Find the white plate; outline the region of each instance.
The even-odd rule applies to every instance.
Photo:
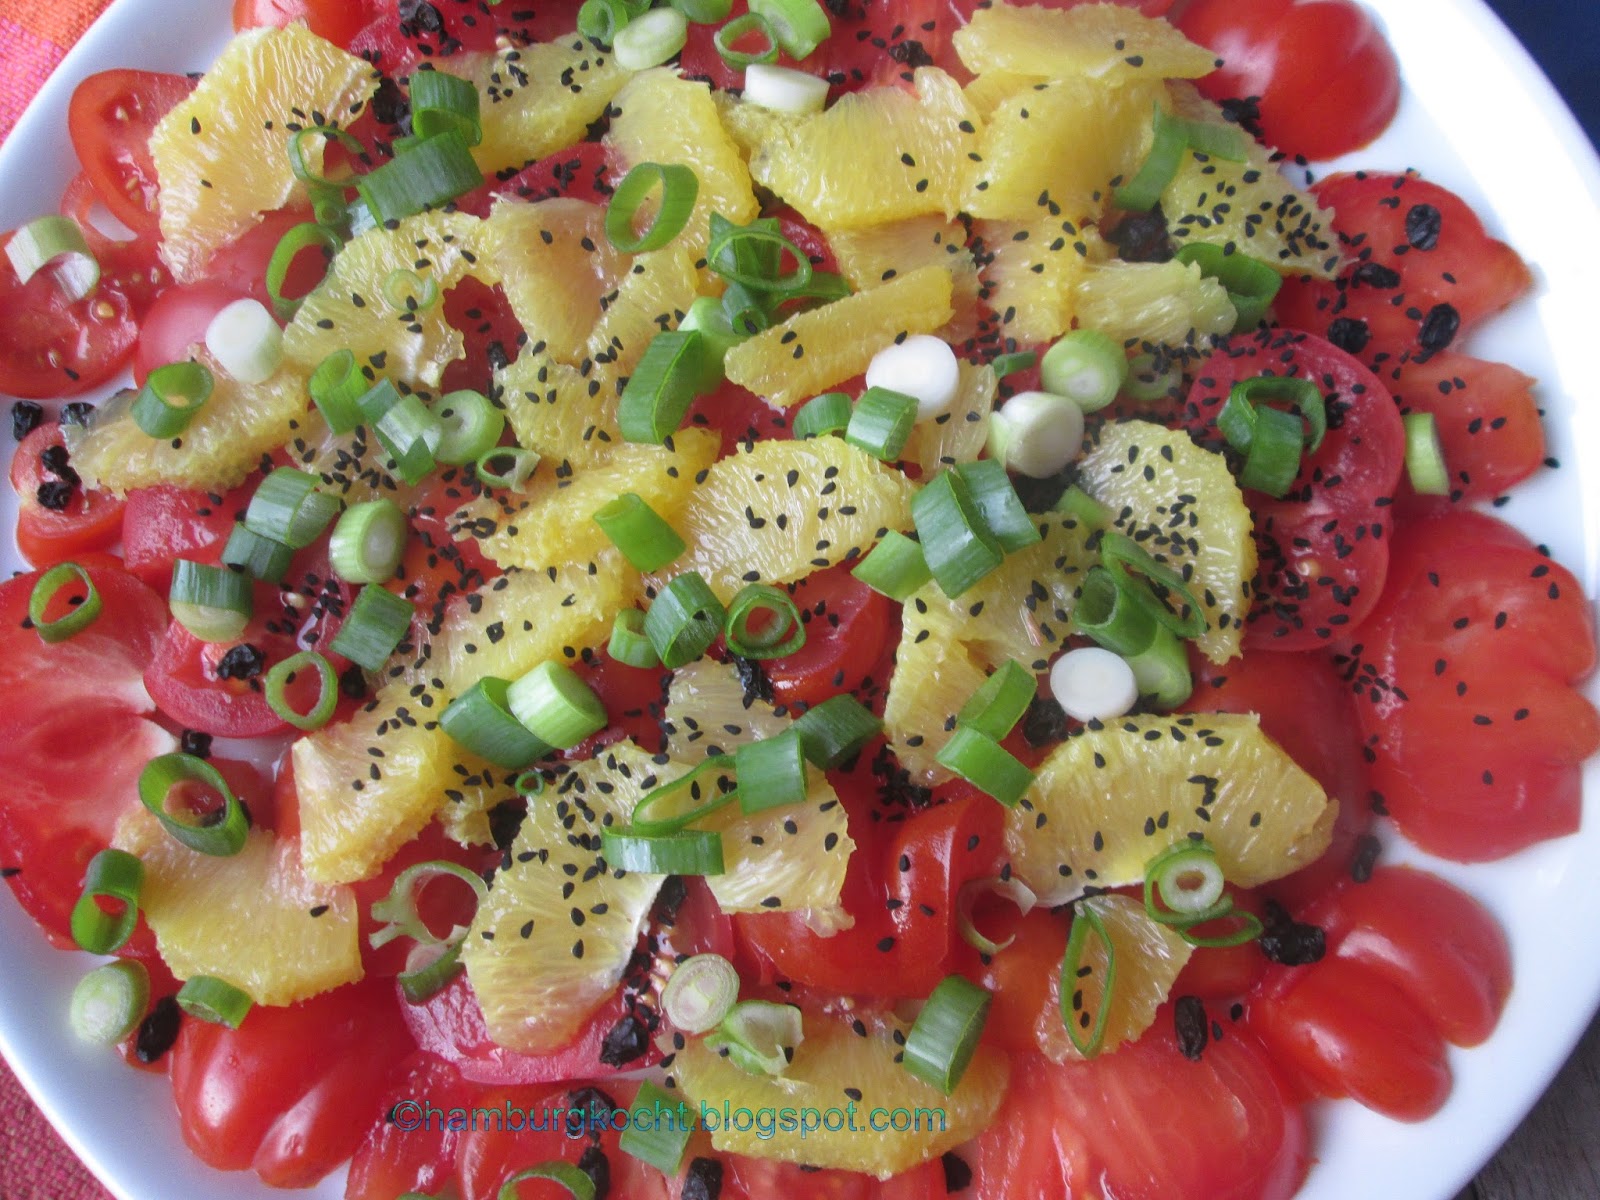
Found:
[[[1600,245],[1574,234],[1600,225],[1600,161],[1548,81],[1480,0],[1373,0],[1404,68],[1408,87],[1399,118],[1382,140],[1346,163],[1387,170],[1412,166],[1463,195],[1531,264],[1539,281],[1536,296],[1474,336],[1468,349],[1539,376],[1550,450],[1563,464],[1522,488],[1500,515],[1521,525],[1578,574],[1593,598],[1600,573],[1600,408],[1577,404],[1593,391],[1592,285],[1600,275]],[[1318,1158],[1301,1200],[1450,1200],[1516,1126],[1567,1057],[1600,1001],[1600,942],[1574,933],[1574,916],[1593,905],[1593,863],[1600,858],[1600,768],[1589,764],[1583,832],[1486,868],[1430,864],[1490,905],[1511,935],[1516,985],[1500,1028],[1484,1047],[1451,1055],[1456,1087],[1441,1114],[1419,1125],[1400,1125],[1348,1103],[1319,1106],[1313,1148]],[[202,1167],[182,1146],[166,1082],[129,1069],[113,1054],[76,1045],[65,1024],[66,999],[88,959],[50,950],[15,903],[0,900],[0,935],[8,968],[0,973],[0,1049],[69,1143],[121,1200],[208,1196],[216,1200],[282,1200],[248,1174],[224,1175]],[[221,0],[118,0],[71,53],[0,150],[0,230],[53,210],[75,167],[65,129],[66,104],[76,82],[96,70],[125,66],[174,71],[204,70],[229,36],[229,6]],[[1385,861],[1426,861],[1385,832]],[[13,494],[0,486],[0,530],[14,526]],[[338,1198],[343,1183],[336,1177],[306,1196]],[[0,564],[12,570],[19,564],[6,532]]]

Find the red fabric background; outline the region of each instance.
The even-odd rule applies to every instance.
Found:
[[[0,1196],[8,1200],[110,1200],[110,1196],[73,1155],[31,1101],[7,1066],[0,1060]],[[0,0],[0,45],[3,49],[4,69],[0,71],[0,140],[10,133],[18,117],[69,49],[107,5],[110,0]]]

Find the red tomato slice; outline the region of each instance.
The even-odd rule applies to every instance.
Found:
[[[289,1007],[255,1006],[237,1031],[209,1022],[185,1020],[171,1055],[171,1080],[185,1142],[201,1161],[222,1170],[253,1168],[269,1187],[310,1187],[351,1156],[380,1112],[381,1099],[405,1063],[412,1048],[387,982],[373,980],[347,985]]]
[[[1320,338],[1277,330],[1262,330],[1211,355],[1200,368],[1186,408],[1192,432],[1207,445],[1224,446],[1214,423],[1235,382],[1263,375],[1288,375],[1316,379],[1328,401],[1328,431],[1318,451],[1305,455],[1297,480],[1282,500],[1249,492],[1259,563],[1245,637],[1245,646],[1295,651],[1328,645],[1335,636],[1357,629],[1378,601],[1387,568],[1389,509],[1404,461],[1405,440],[1402,423],[1387,389],[1354,358]]]
[[[1448,1096],[1452,1084],[1444,1044],[1476,1045],[1492,1032],[1511,988],[1511,965],[1506,939],[1490,915],[1468,895],[1426,872],[1399,868],[1377,870],[1368,884],[1350,884],[1327,896],[1304,915],[1309,922],[1324,928],[1328,949],[1323,960],[1302,967],[1271,967],[1249,1005],[1249,1023],[1267,1043],[1279,1063],[1298,1074],[1309,1092],[1331,1097],[1346,1096],[1398,1120],[1420,1120],[1435,1113]]]
[[[247,295],[247,291],[220,282],[202,282],[197,284],[175,286],[166,290],[155,301],[143,320],[133,358],[135,383],[142,384],[151,371],[168,364],[188,360],[194,347],[204,342],[206,331],[213,317],[227,305]]]
[[[1375,139],[1389,124],[1397,110],[1400,92],[1399,65],[1380,28],[1363,8],[1350,0],[1194,0],[1182,8],[1175,22],[1190,38],[1218,53],[1224,66],[1198,82],[1203,94],[1214,100],[1257,98],[1262,137],[1285,153],[1323,161],[1356,150]]]
[[[122,526],[123,501],[106,492],[84,489],[69,463],[58,423],[49,421],[37,427],[18,445],[10,469],[10,483],[19,500],[19,515],[16,536],[19,550],[30,563],[42,568],[84,552],[110,549],[116,542]]]
[[[128,493],[123,513],[122,534],[123,553],[127,569],[164,595],[170,585],[174,561],[180,558],[212,565],[219,563],[221,552],[235,524],[246,509],[255,484],[248,483],[224,495],[164,485],[135,489]]]
[[[622,1153],[617,1144],[621,1135],[611,1125],[612,1111],[630,1105],[637,1085],[609,1081],[602,1087],[580,1085],[552,1091],[546,1086],[494,1089],[477,1100],[481,1108],[509,1116],[508,1127],[494,1127],[495,1122],[479,1122],[479,1128],[467,1131],[458,1156],[459,1185],[464,1200],[498,1200],[505,1182],[522,1170],[543,1163],[561,1161],[595,1172],[607,1168],[614,1195],[640,1200],[666,1199],[659,1173]],[[514,1193],[520,1200],[555,1200],[572,1195],[565,1187],[540,1180],[522,1183]],[[634,1187],[618,1176],[639,1175]]]
[[[1447,499],[1418,496],[1404,480],[1399,500],[1402,513],[1439,510],[1445,506],[1490,500],[1531,476],[1545,461],[1545,441],[1539,410],[1532,391],[1535,380],[1512,367],[1478,360],[1452,351],[1442,351],[1422,361],[1415,359],[1380,373],[1389,383],[1402,412],[1424,412],[1433,414],[1451,489]]]
[[[77,86],[69,105],[68,126],[72,143],[87,177],[106,209],[137,235],[155,235],[158,230],[157,198],[158,180],[148,146],[151,135],[162,117],[193,91],[195,81],[183,75],[120,69],[94,73]]]
[[[795,585],[792,595],[806,629],[806,642],[795,654],[762,662],[778,702],[816,704],[840,692],[862,687],[876,674],[877,681],[885,681],[888,674],[877,669],[892,651],[891,634],[892,602],[853,578],[850,563],[815,572]]]
[[[313,33],[342,47],[348,47],[352,39],[375,16],[376,0],[234,0],[232,12],[233,25],[236,31],[263,26],[282,27],[302,20]]]
[[[1488,235],[1480,219],[1457,195],[1410,172],[1402,175],[1358,172],[1330,175],[1311,190],[1322,205],[1331,209],[1345,265],[1334,282],[1289,278],[1275,301],[1276,318],[1285,326],[1316,332],[1378,369],[1448,349],[1459,336],[1526,293],[1533,282],[1528,268],[1512,248]]]
[[[77,636],[47,646],[26,622],[30,595],[40,573],[26,574],[0,584],[0,687],[27,702],[8,704],[0,718],[0,767],[9,783],[0,797],[0,868],[23,906],[58,944],[70,944],[69,917],[89,858],[109,844],[118,818],[137,802],[136,780],[146,761],[175,748],[172,736],[145,717],[153,709],[140,681],[166,620],[162,600],[105,555],[83,558],[104,606],[100,617]]]
[[[455,540],[451,518],[458,509],[473,498],[473,491],[463,485],[461,471],[447,467],[423,486],[407,508],[410,531],[398,577],[403,583],[402,594],[434,621],[443,620],[444,608],[453,596],[471,592],[501,573],[499,567],[482,554],[476,539]]]
[[[1581,811],[1580,763],[1600,746],[1600,716],[1571,686],[1593,669],[1596,653],[1592,617],[1581,587],[1571,574],[1539,553],[1516,530],[1486,515],[1464,510],[1402,526],[1394,540],[1391,582],[1378,609],[1345,654],[1345,667],[1358,700],[1357,712],[1373,758],[1372,785],[1406,835],[1430,851],[1465,862],[1498,858],[1538,841],[1576,830]]]
[[[391,1114],[397,1114],[409,1123],[409,1110],[397,1109],[408,1101],[422,1101],[444,1112],[477,1105],[477,1089],[464,1082],[453,1066],[421,1051],[410,1058],[402,1075],[383,1101],[383,1119],[371,1126],[354,1154],[344,1200],[391,1200],[410,1193],[438,1194],[453,1184],[458,1147],[463,1140],[463,1131],[449,1128],[447,1121],[410,1129],[400,1127]]]

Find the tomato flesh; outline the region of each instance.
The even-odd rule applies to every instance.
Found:
[[[149,146],[150,138],[162,117],[191,93],[196,83],[185,75],[118,69],[93,74],[78,85],[69,104],[68,127],[74,149],[93,190],[109,212],[136,234],[154,235],[158,230],[158,180]]]

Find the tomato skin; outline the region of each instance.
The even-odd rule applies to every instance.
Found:
[[[1324,161],[1358,149],[1375,139],[1390,123],[1398,107],[1400,83],[1399,65],[1380,28],[1359,4],[1344,0],[1195,0],[1182,9],[1175,22],[1191,39],[1216,52],[1225,63],[1198,83],[1202,93],[1212,100],[1259,97],[1260,128],[1266,141],[1286,153]]]
[[[1397,1120],[1421,1120],[1439,1110],[1452,1086],[1444,1044],[1475,1045],[1487,1038],[1497,1022],[1512,985],[1509,946],[1494,919],[1471,897],[1427,872],[1406,868],[1376,870],[1368,884],[1346,884],[1306,911],[1305,919],[1324,928],[1329,951],[1321,961],[1302,967],[1271,967],[1249,1005],[1249,1022],[1273,1050],[1276,1060],[1297,1073],[1311,1093],[1334,1097],[1346,1095]]]
[[[234,0],[232,12],[233,28],[238,31],[264,26],[282,27],[297,21],[304,21],[313,33],[342,47],[348,47],[351,40],[373,17],[374,0]]]
[[[0,796],[0,867],[19,868],[5,878],[20,903],[56,945],[71,946],[69,918],[89,859],[111,841],[118,818],[137,801],[136,781],[145,761],[174,748],[173,737],[146,717],[152,707],[139,682],[166,621],[162,600],[107,555],[82,555],[75,560],[87,569],[104,603],[101,617],[73,638],[48,647],[25,622],[31,593],[41,571],[0,582],[0,683],[11,696],[27,696],[27,703],[8,704],[0,715],[0,767],[9,783]],[[84,729],[95,729],[95,738],[85,740]]]
[[[496,1089],[479,1097],[479,1107],[543,1127],[502,1129],[480,1126],[465,1133],[458,1156],[458,1184],[464,1200],[498,1200],[503,1183],[519,1171],[543,1162],[560,1161],[581,1165],[586,1154],[601,1153],[611,1168],[614,1194],[632,1196],[636,1193],[617,1187],[616,1175],[634,1161],[617,1149],[620,1133],[609,1126],[609,1113],[632,1102],[634,1084],[552,1090],[547,1086]],[[550,1200],[571,1194],[559,1185],[532,1182],[521,1185],[517,1194],[527,1200]],[[576,1137],[568,1136],[565,1116],[556,1117],[557,1110],[575,1109],[590,1115],[587,1129],[575,1123]]]
[[[1487,234],[1481,220],[1459,196],[1410,172],[1403,174],[1357,172],[1332,174],[1311,189],[1321,206],[1331,208],[1344,264],[1335,281],[1287,278],[1273,306],[1278,320],[1286,326],[1322,334],[1361,358],[1388,380],[1387,369],[1449,348],[1471,328],[1525,294],[1532,285],[1531,272],[1514,249]]]
[[[889,649],[893,603],[851,576],[852,564],[846,563],[812,573],[795,585],[792,594],[808,636],[803,647],[786,657],[764,661],[763,666],[778,702],[816,704],[843,690],[853,690],[869,679]]]
[[[164,291],[152,304],[142,323],[133,358],[135,383],[141,385],[152,370],[167,364],[188,360],[194,347],[204,342],[206,331],[213,317],[227,305],[246,296],[247,292],[224,283],[205,281],[196,284],[174,286]]]
[[[1358,638],[1340,648],[1357,700],[1357,713],[1372,756],[1372,785],[1401,830],[1426,850],[1461,861],[1489,860],[1577,829],[1581,811],[1581,762],[1600,747],[1600,714],[1572,687],[1595,667],[1596,647],[1591,609],[1576,578],[1538,552],[1519,532],[1492,517],[1472,511],[1459,511],[1403,525],[1394,539],[1391,581],[1382,602]]]
[[[255,1006],[238,1030],[186,1018],[171,1054],[171,1079],[185,1142],[204,1163],[222,1170],[253,1169],[269,1187],[309,1187],[351,1156],[379,1111],[379,1097],[388,1089],[412,1049],[388,984],[374,980],[346,985],[287,1008]]]
[[[196,82],[183,75],[119,69],[92,74],[77,86],[69,103],[68,128],[74,149],[94,191],[109,212],[138,235],[153,235],[158,232],[157,177],[148,144],[158,122],[193,90]]]
[[[78,394],[109,381],[127,359],[137,339],[137,307],[128,284],[102,268],[102,278],[94,294],[69,303],[49,270],[39,271],[25,285],[19,281],[8,255],[0,264],[0,392],[25,399],[39,399]],[[0,245],[10,240],[10,233],[0,234]]]
[[[253,485],[247,484],[219,498],[213,494],[165,484],[131,490],[125,499],[121,534],[126,568],[163,595],[170,586],[174,560],[181,558],[215,566],[237,520],[247,508]]]
[[[383,1118],[370,1127],[354,1154],[344,1200],[391,1200],[408,1192],[439,1193],[454,1180],[455,1161],[463,1133],[435,1125],[404,1130],[388,1116],[407,1100],[423,1101],[443,1110],[474,1105],[476,1101],[475,1089],[463,1081],[455,1068],[434,1056],[419,1052],[409,1059],[401,1077],[383,1101]]]
[[[1315,379],[1329,400],[1328,430],[1318,450],[1303,456],[1299,475],[1283,499],[1248,492],[1259,562],[1244,642],[1246,649],[1303,650],[1329,645],[1335,636],[1357,629],[1379,600],[1387,569],[1389,509],[1404,463],[1405,438],[1402,423],[1387,389],[1353,357],[1319,337],[1268,328],[1244,338],[1234,338],[1203,362],[1185,408],[1190,430],[1201,443],[1220,450],[1226,445],[1214,423],[1235,382],[1264,375],[1285,375]]]
[[[40,455],[54,447],[53,453],[65,455],[59,423],[45,422],[29,433],[17,447],[10,469],[10,483],[19,500],[19,515],[16,533],[18,548],[32,566],[50,566],[79,553],[106,550],[115,545],[122,526],[123,501],[109,493],[82,488],[71,474],[65,479],[44,465]],[[74,482],[66,507],[59,510],[47,507],[39,501],[40,487],[65,482]]]
[[[985,1039],[999,1047],[1021,1054],[1036,1054],[1038,1047],[1036,1032],[1041,1019],[1054,1014],[1059,1021],[1059,1004],[1050,984],[1059,974],[1067,943],[1069,922],[1061,916],[1039,908],[1023,916],[1013,910],[999,921],[979,919],[978,927],[999,944],[1013,938],[1010,945],[990,959],[973,978],[993,994],[990,1019],[985,1028]]]

